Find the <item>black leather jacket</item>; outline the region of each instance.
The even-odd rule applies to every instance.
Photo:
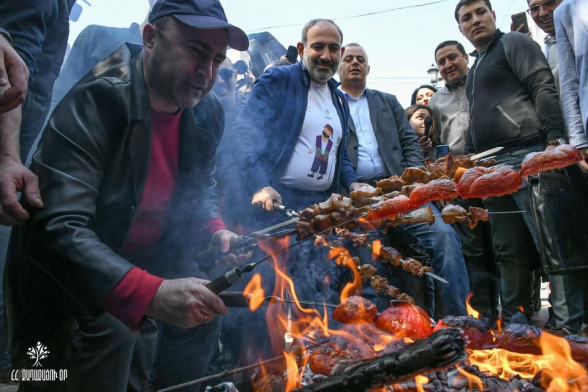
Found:
[[[120,256],[120,250],[130,229],[144,189],[149,165],[151,141],[151,110],[142,70],[141,45],[124,44],[100,63],[71,90],[57,107],[49,122],[31,168],[38,175],[45,208],[33,212],[30,221],[13,234],[10,254],[5,273],[5,284],[11,342],[15,344],[14,338],[35,326],[38,341],[47,330],[75,312],[94,313],[108,294],[134,265]],[[217,99],[210,94],[192,110],[184,110],[181,117],[179,167],[176,188],[169,210],[165,254],[161,254],[162,263],[169,263],[171,258],[193,257],[199,238],[210,240],[210,234],[201,233],[203,224],[210,219],[219,217],[216,204],[214,173],[216,148],[221,138],[224,125],[224,113]]]

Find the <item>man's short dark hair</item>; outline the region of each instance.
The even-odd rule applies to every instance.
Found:
[[[459,9],[463,7],[477,2],[482,1],[486,4],[490,11],[492,11],[492,6],[490,2],[490,0],[460,0],[457,4],[455,10],[454,15],[457,22],[459,23]]]
[[[317,18],[319,19],[314,19],[308,22],[303,28],[301,36],[301,41],[306,47],[307,41],[307,36],[308,30],[317,24],[322,22],[326,22],[331,24],[336,27],[341,37],[341,42],[343,42],[343,34],[341,30],[337,24],[332,20],[331,19],[327,19]]]
[[[454,40],[446,40],[448,41],[444,41],[437,46],[434,53],[435,58],[436,60],[436,53],[441,49],[448,46],[455,46],[465,57],[466,53],[464,46],[459,42]]]

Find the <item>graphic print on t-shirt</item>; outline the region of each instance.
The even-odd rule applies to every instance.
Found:
[[[317,180],[321,180],[326,172],[327,171],[329,155],[333,145],[331,138],[333,134],[333,130],[332,125],[326,124],[321,135],[316,136],[315,156],[310,171],[312,172],[307,176],[313,178],[318,172]],[[308,154],[312,154],[311,150]]]
[[[342,141],[343,133],[341,121],[333,101],[333,95],[327,85],[321,85],[311,82],[308,97],[308,102],[301,131],[290,160],[286,166],[280,179],[281,184],[295,188],[306,190],[325,191],[331,186],[335,177],[337,162],[337,151]]]

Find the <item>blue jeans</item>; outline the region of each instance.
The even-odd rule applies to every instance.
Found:
[[[411,225],[401,225],[405,230],[415,235],[433,256],[434,261],[433,272],[448,281],[449,285],[433,279],[434,289],[434,317],[439,319],[449,315],[466,315],[465,299],[470,292],[468,275],[462,251],[461,240],[451,225],[445,224],[438,216],[432,226],[427,223]],[[440,212],[431,202],[423,207],[429,206],[437,216]]]

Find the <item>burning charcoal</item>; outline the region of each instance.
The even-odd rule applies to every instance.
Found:
[[[345,350],[335,343],[331,343],[327,346],[317,348],[311,353],[309,365],[311,370],[316,374],[320,374],[328,376],[330,375],[334,366],[340,361],[345,359],[356,360],[357,358],[354,353],[348,350]]]
[[[378,271],[378,269],[372,265],[368,264],[364,264],[358,267],[360,276],[363,279],[369,279],[376,275]]]
[[[378,316],[376,323],[376,327],[380,329],[391,333],[398,337],[408,337],[414,339],[420,339],[429,336],[432,332],[431,322],[427,313],[421,308],[417,306],[401,302],[393,302],[391,307],[387,309]]]
[[[489,326],[480,320],[469,316],[447,316],[438,322],[434,330],[435,331],[445,328],[457,328],[463,331],[466,338],[467,338],[468,342],[466,347],[469,349],[478,350],[489,349],[494,347],[493,337],[490,332]]]
[[[347,324],[375,323],[376,320],[377,308],[373,303],[363,297],[355,296],[351,296],[345,301],[337,306],[332,315],[333,319],[342,323]]]
[[[322,235],[317,235],[314,242],[314,246],[327,247],[329,247],[330,246],[329,241],[326,237]]]

